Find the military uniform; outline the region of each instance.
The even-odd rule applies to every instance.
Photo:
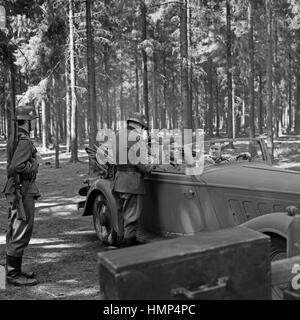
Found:
[[[233,163],[239,160],[239,159],[246,160],[251,159],[251,155],[247,151],[236,156],[226,155],[222,155],[218,158],[213,157],[209,155],[206,155],[205,158],[205,163],[208,164],[228,164]]]
[[[136,233],[138,225],[138,221],[142,210],[143,195],[145,194],[144,175],[151,172],[152,166],[145,164],[139,164],[135,165],[131,164],[121,164],[117,166],[116,174],[112,183],[112,191],[116,200],[118,212],[118,219],[119,231],[118,235],[119,241],[118,240],[120,246],[128,246],[137,244]],[[131,121],[141,124],[141,127],[146,128],[145,122],[142,121],[142,116],[138,114],[133,118],[128,118],[127,123]],[[132,143],[128,141],[128,151],[131,147]]]
[[[231,163],[236,161],[236,157],[234,157],[230,155],[221,155],[219,158],[215,159],[215,158],[210,156],[210,157],[215,163],[216,164],[227,163]]]
[[[8,228],[6,236],[6,278],[8,282],[17,285],[33,285],[38,282],[34,278],[33,273],[26,273],[21,270],[23,251],[28,245],[32,234],[34,221],[35,200],[40,196],[39,191],[35,182],[38,169],[38,162],[36,156],[37,151],[30,139],[28,131],[22,127],[18,129],[17,145],[14,152],[9,151],[11,159],[7,167],[7,182],[3,191],[10,205],[8,219]],[[19,208],[17,204],[16,187],[16,176],[19,175],[21,185],[20,189],[25,211],[25,219],[21,219],[18,213]],[[8,145],[9,149],[12,150],[12,146]]]

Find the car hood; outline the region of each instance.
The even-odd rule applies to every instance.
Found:
[[[262,190],[275,192],[294,193],[300,193],[300,172],[290,171],[292,170],[281,169],[265,164],[250,164],[223,165],[203,172],[201,176],[201,180],[208,185],[217,186],[243,188],[254,190]]]

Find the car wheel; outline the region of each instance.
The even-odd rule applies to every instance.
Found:
[[[287,247],[286,240],[280,237],[271,237],[271,261],[275,261],[279,260],[284,259],[287,257]]]
[[[287,255],[286,240],[280,237],[271,237],[271,262],[284,259],[288,256]],[[272,289],[272,300],[283,300],[283,288],[280,286],[273,286]]]
[[[106,245],[115,246],[117,242],[117,234],[112,226],[111,217],[111,208],[110,204],[107,200],[103,194],[96,196],[93,205],[93,221],[95,230],[98,237],[101,242]]]

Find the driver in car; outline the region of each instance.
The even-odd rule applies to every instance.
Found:
[[[224,151],[224,146],[222,143],[212,142],[209,149],[209,154],[205,156],[205,164],[212,164],[231,163],[241,159],[245,160],[249,160],[251,156],[248,152],[242,153],[236,156],[234,156],[227,154],[222,154],[223,149]]]

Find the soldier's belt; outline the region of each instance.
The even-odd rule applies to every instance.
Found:
[[[23,181],[28,180],[32,180],[34,178],[34,174],[20,174],[20,180]],[[14,177],[12,176],[8,176],[8,178]]]

